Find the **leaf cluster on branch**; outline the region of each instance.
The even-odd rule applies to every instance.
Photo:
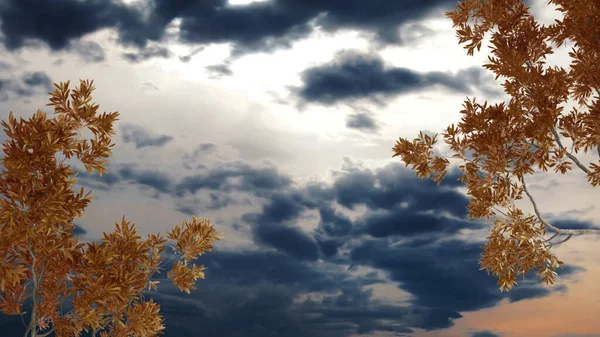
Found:
[[[512,96],[510,102],[492,105],[475,103],[468,98],[464,101],[461,120],[456,127],[453,123],[441,134],[453,153],[452,157],[462,160],[460,180],[465,183],[470,200],[468,207],[469,218],[496,218],[480,261],[481,267],[497,277],[501,291],[510,290],[517,282],[517,276],[537,269],[542,281],[550,284],[554,283],[555,270],[563,263],[551,253],[552,239],[561,234],[568,235],[560,244],[576,234],[600,234],[598,229],[560,229],[544,220],[525,182],[525,176],[536,173],[536,168],[546,172],[551,167],[555,172],[563,174],[573,169],[573,163],[586,174],[589,183],[594,187],[600,185],[600,165],[592,162],[588,167],[580,162],[574,154],[595,149],[600,157],[600,0],[550,0],[565,17],[548,26],[540,26],[531,15],[527,6],[519,0],[463,0],[457,5],[458,9],[446,14],[453,22],[460,44],[470,42],[464,47],[472,57],[475,47],[479,52],[485,32],[496,28],[491,37],[492,53],[484,67],[505,78],[503,85],[505,92]],[[437,134],[432,137],[421,134],[411,142],[401,137],[392,149],[394,157],[399,156],[407,166],[411,165],[421,179],[428,177],[440,184],[451,161],[431,153]],[[569,72],[560,67],[544,67],[546,55],[554,53],[547,40],[560,47],[567,38],[576,43],[569,55],[573,60]],[[525,216],[513,201],[522,199],[523,191],[534,205],[535,216]],[[567,114],[563,114],[561,104],[567,102],[571,96],[580,106],[585,105],[589,111],[582,111],[574,108]],[[560,135],[573,141],[570,151],[562,143]],[[590,104],[585,103],[592,93],[597,93]],[[546,230],[554,232],[553,237],[545,238]],[[467,151],[472,152],[473,159],[467,158]],[[509,212],[502,212],[498,207],[506,208]]]
[[[115,134],[112,124],[117,120],[118,112],[97,114],[98,105],[91,103],[92,82],[81,80],[79,88],[73,90],[70,96],[69,82],[56,84],[48,106],[53,106],[56,117],[49,121],[40,109],[28,120],[16,120],[11,111],[7,122],[1,122],[9,139],[3,144],[5,156],[2,161],[5,169],[0,175],[0,193],[7,198],[0,200],[0,310],[7,315],[22,315],[22,301],[32,297],[31,319],[23,336],[44,337],[54,332],[57,337],[79,336],[84,329],[102,337],[156,336],[163,333],[162,319],[159,313],[160,306],[151,300],[143,301],[142,290],[156,290],[158,281],[150,281],[153,274],[159,271],[166,240],[159,235],[150,234],[145,241],[140,241],[133,224],[122,219],[121,223],[115,222],[115,232],[105,235],[100,243],[79,243],[72,233],[75,227],[72,223],[74,217],[79,217],[93,197],[84,194],[83,187],[76,195],[70,188],[76,182],[71,167],[56,160],[55,155],[61,152],[66,158],[77,157],[91,174],[95,170],[101,175],[108,172],[104,167],[111,152],[111,135]],[[209,220],[193,217],[190,223],[183,222],[167,233],[167,237],[176,241],[175,252],[184,256],[167,275],[179,289],[189,294],[198,278],[204,278],[203,266],[188,266],[189,261],[213,248],[214,241],[221,238]],[[72,311],[62,314],[62,303],[72,295]],[[81,127],[86,127],[95,135],[94,139],[81,139]]]

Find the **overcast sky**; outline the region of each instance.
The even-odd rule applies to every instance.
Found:
[[[0,117],[5,120],[10,112],[28,119],[38,108],[53,116],[47,104],[52,83],[71,80],[72,88],[82,79],[95,80],[94,100],[104,112],[120,112],[108,176],[88,175],[79,162],[67,161],[78,168],[80,185],[97,197],[76,221],[78,238],[87,242],[100,239],[123,216],[134,223],[140,235],[162,233],[194,215],[209,218],[226,237],[213,250],[195,262],[207,265],[206,277],[189,296],[164,279],[174,260],[167,258],[158,293],[149,293],[161,306],[167,337],[347,337],[351,336],[480,337],[598,337],[600,308],[598,240],[594,237],[576,237],[554,250],[565,263],[554,286],[541,285],[533,273],[509,293],[500,293],[494,278],[479,270],[478,259],[491,225],[466,219],[467,198],[454,170],[439,187],[429,180],[420,181],[399,159],[391,159],[391,149],[398,137],[415,138],[421,129],[434,134],[459,121],[463,102],[468,96],[494,103],[510,100],[493,73],[481,67],[490,53],[485,39],[481,52],[468,57],[444,13],[455,8],[456,0],[270,0],[258,2],[215,0],[0,0]],[[597,226],[600,212],[593,201],[600,197],[578,170],[565,176],[543,173],[528,181],[544,216],[556,226],[570,228]],[[538,23],[548,24],[561,15],[543,0],[531,0],[532,12]],[[16,336],[25,332],[19,316],[1,316],[2,335]],[[548,58],[548,64],[568,67],[570,43]],[[579,154],[586,164],[599,158]],[[526,211],[532,211],[531,204],[521,203]]]

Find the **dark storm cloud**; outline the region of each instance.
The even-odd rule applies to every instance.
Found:
[[[418,211],[427,211],[431,210],[446,211],[455,216],[466,217],[467,213],[466,207],[468,200],[465,196],[451,188],[461,186],[457,180],[461,173],[458,169],[454,168],[450,170],[445,178],[438,187],[435,182],[428,179],[418,180],[413,171],[406,169],[400,164],[395,163],[376,170],[376,174],[369,170],[354,171],[342,176],[334,182],[334,191],[340,204],[348,208],[352,208],[356,205],[363,203],[373,209],[381,209],[386,210],[391,209],[396,205],[406,202],[408,208]],[[375,187],[376,182],[380,187]]]
[[[378,102],[383,102],[382,98],[418,91],[438,85],[453,91],[468,94],[473,93],[467,84],[478,84],[478,82],[471,83],[462,76],[439,72],[420,73],[407,68],[386,66],[383,59],[378,55],[347,50],[339,53],[331,63],[306,69],[302,73],[303,86],[292,89],[303,102],[331,105],[343,100],[364,98],[374,100]],[[480,72],[483,70],[476,67],[471,72]]]
[[[319,226],[327,235],[332,236],[343,236],[348,234],[352,228],[352,221],[346,216],[337,212],[330,207],[324,205],[319,207],[319,211],[320,221]]]
[[[384,324],[381,319],[398,319],[406,316],[407,310],[399,306],[385,305],[373,300],[371,290],[361,290],[363,285],[372,283],[370,279],[353,276],[334,266],[326,267],[304,262],[280,253],[270,252],[226,252],[214,251],[201,259],[211,272],[190,297],[196,299],[196,308],[203,308],[204,315],[188,316],[178,315],[183,309],[176,309],[167,318],[166,325],[176,321],[178,326],[202,330],[206,336],[310,336],[343,337],[357,332],[386,331],[410,332],[410,329],[398,322]],[[164,280],[160,286],[168,286],[164,294],[178,297],[171,299],[174,304],[187,297]],[[328,293],[323,299],[308,299],[293,303],[297,296],[307,291]],[[171,330],[173,334],[187,331]],[[340,291],[339,295],[330,295]],[[168,327],[166,333],[170,336]]]
[[[454,234],[462,229],[480,229],[483,227],[481,223],[470,221],[460,221],[430,214],[420,214],[406,208],[400,209],[396,208],[388,211],[367,216],[362,225],[365,227],[365,232],[374,237],[387,237],[393,235],[399,235],[408,236],[426,233]],[[411,224],[406,226],[397,226],[400,218],[402,223]]]
[[[452,235],[463,229],[484,230],[488,227],[484,223],[466,220],[466,206],[469,200],[453,189],[458,185],[456,179],[461,172],[452,169],[439,188],[434,182],[420,181],[413,172],[395,163],[374,171],[356,168],[337,178],[328,192],[320,190],[319,196],[334,195],[338,204],[350,208],[361,204],[367,206],[368,212],[354,221],[333,210],[323,198],[317,203],[302,188],[272,195],[259,213],[246,214],[242,219],[251,224],[255,242],[303,260],[314,260],[317,254],[325,261],[342,265],[361,265],[385,271],[400,288],[413,296],[412,306],[429,310],[410,326],[428,329],[439,329],[451,327],[462,311],[472,311],[495,306],[505,297],[512,302],[542,297],[566,290],[562,287],[549,288],[540,284],[535,275],[531,275],[511,292],[502,294],[498,291],[497,279],[478,269],[482,242],[453,239]],[[304,210],[318,210],[320,220],[317,228],[313,233],[317,245],[307,237],[310,233],[292,225],[300,219]],[[576,269],[565,269],[560,272],[565,276],[581,271]],[[350,255],[339,255],[342,248],[350,251]],[[442,214],[452,215],[460,219],[448,217]]]
[[[424,18],[435,9],[444,8],[450,9],[456,5],[454,1],[445,0],[423,1],[411,0],[388,2],[358,1],[349,5],[346,1],[332,0],[319,1],[285,0],[257,2],[246,6],[223,6],[226,1],[187,1],[179,5],[162,0],[154,11],[163,21],[177,16],[182,17],[180,38],[185,41],[200,43],[233,42],[238,53],[257,50],[269,50],[288,45],[292,41],[305,37],[313,30],[308,23],[314,19],[326,31],[333,32],[343,29],[358,29],[368,32],[375,32],[380,41],[387,43],[400,43],[396,30],[399,25]]]
[[[372,283],[371,279],[353,276],[334,267],[326,269],[313,263],[305,263],[281,253],[248,251],[226,252],[217,250],[200,258],[207,267],[206,279],[198,281],[198,288],[187,295],[172,285],[164,274],[174,266],[169,249],[165,255],[166,263],[161,274],[155,274],[153,279],[161,281],[156,292],[143,292],[146,299],[153,298],[161,307],[161,313],[165,318],[165,337],[192,335],[200,331],[207,337],[223,337],[246,336],[252,337],[275,336],[303,337],[308,335],[318,337],[344,337],[356,332],[387,331],[408,332],[412,330],[399,323],[382,323],[379,319],[400,319],[408,312],[404,307],[383,304],[372,300],[372,292],[360,288]],[[24,331],[20,317],[3,315],[0,319],[0,325],[5,333],[13,335]],[[310,291],[329,294],[322,299],[294,302],[301,293]],[[72,308],[69,299],[63,307],[65,313]],[[28,313],[23,316],[27,323],[30,317]],[[26,309],[31,300],[27,300],[24,305]],[[340,295],[331,295],[339,291]]]
[[[162,147],[169,142],[173,140],[173,137],[165,135],[158,135],[154,136],[150,135],[147,131],[140,127],[133,125],[128,124],[123,126],[122,125],[123,136],[122,136],[125,143],[134,143],[137,149],[144,147]]]
[[[207,265],[206,277],[190,295],[180,292],[165,277],[175,261],[170,250],[166,250],[164,271],[153,278],[161,281],[158,293],[144,293],[161,304],[166,326],[165,337],[192,335],[199,332],[208,337],[232,337],[236,336],[347,337],[357,333],[363,335],[409,333],[415,328],[434,330],[451,327],[463,312],[493,307],[503,299],[518,301],[542,297],[566,288],[542,286],[535,275],[530,275],[509,293],[500,293],[495,278],[479,270],[478,261],[483,242],[451,237],[460,228],[476,229],[482,224],[464,219],[467,200],[455,192],[457,171],[451,171],[440,186],[418,179],[411,170],[399,164],[391,164],[376,170],[362,168],[347,157],[344,167],[348,173],[337,175],[333,184],[313,183],[302,186],[292,185],[290,178],[271,168],[256,168],[240,162],[213,167],[193,176],[182,177],[178,182],[160,172],[127,167],[115,170],[117,181],[132,180],[140,184],[147,183],[171,193],[204,189],[230,195],[237,191],[249,192],[264,200],[261,208],[234,221],[249,224],[255,243],[269,249],[253,250],[220,250],[218,242],[214,250],[191,262]],[[407,305],[391,305],[374,297],[369,285],[390,284],[411,294]],[[2,331],[15,335],[24,331],[18,315],[0,318]],[[319,215],[311,220],[318,227],[311,231],[301,228],[299,222],[308,209]],[[349,208],[359,205],[366,206],[366,213],[354,220],[347,216],[337,206]],[[559,268],[559,276],[563,278],[581,272],[578,267]],[[372,272],[356,276],[353,265],[373,268]],[[432,222],[414,220],[424,212],[433,212]],[[378,215],[397,212],[397,219],[385,218],[385,227]],[[442,218],[446,215],[453,215],[460,219]]]
[[[295,226],[286,226],[285,223],[291,220],[297,219],[301,212],[307,207],[313,207],[316,205],[310,202],[303,193],[293,193],[287,194],[279,193],[275,193],[270,198],[269,202],[263,209],[261,213],[252,213],[246,214],[242,217],[245,221],[253,224],[253,233],[254,237],[258,243],[275,248],[297,258],[312,261],[316,261],[319,256],[319,246],[316,240],[311,236]]]
[[[4,44],[10,50],[20,48],[30,39],[41,40],[54,50],[66,48],[71,41],[105,28],[115,29],[119,35],[118,41],[123,45],[144,48],[151,41],[161,41],[166,35],[167,25],[177,18],[181,19],[180,30],[175,38],[182,43],[205,45],[230,42],[234,45],[233,56],[255,51],[267,51],[290,46],[292,42],[307,37],[313,30],[311,20],[328,32],[334,32],[344,29],[354,29],[376,34],[376,42],[384,44],[403,44],[398,34],[398,26],[417,21],[437,12],[453,9],[456,4],[454,0],[355,1],[351,4],[341,0],[306,1],[302,0],[284,0],[256,2],[246,6],[228,6],[226,0],[189,0],[177,1],[167,0],[143,1],[134,5],[108,0],[85,1],[69,0],[5,0],[0,5],[0,30],[4,36]]]
[[[482,242],[468,242],[450,239],[416,246],[398,244],[390,247],[379,243],[375,240],[366,242],[354,248],[351,253],[351,258],[354,264],[367,265],[388,272],[392,280],[401,284],[402,289],[409,292],[416,297],[410,302],[415,305],[432,308],[442,308],[458,312],[463,311],[473,311],[494,306],[503,298],[508,298],[514,301],[537,298],[547,295],[554,291],[565,291],[561,288],[549,289],[540,285],[538,281],[532,283],[531,276],[529,282],[520,282],[517,292],[500,293],[495,279],[479,268],[478,261]]]
[[[257,224],[254,228],[254,234],[257,242],[263,244],[276,248],[289,255],[303,260],[312,261],[316,261],[319,257],[319,246],[313,237],[304,232],[300,229],[295,227],[288,227],[281,224]]]
[[[447,178],[450,183],[439,187],[426,184],[418,185],[419,180],[398,164],[392,164],[375,172],[365,169],[356,169],[338,178],[330,189],[321,185],[308,186],[303,189],[296,189],[285,192],[277,192],[270,195],[267,202],[259,213],[247,213],[241,219],[251,224],[254,237],[258,243],[287,253],[300,258],[316,259],[319,253],[332,258],[343,243],[335,238],[348,238],[353,235],[359,236],[365,233],[375,237],[410,236],[431,234],[435,236],[454,234],[462,229],[482,229],[482,223],[457,220],[442,216],[426,215],[417,213],[431,210],[444,211],[455,216],[465,217],[468,200],[462,195],[448,188],[453,185],[452,179],[456,179],[458,171],[451,171]],[[317,231],[316,241],[309,238],[305,232],[290,226],[292,222],[299,219],[305,210],[317,210],[320,218]],[[353,223],[348,217],[334,210],[330,205],[332,196],[338,204],[350,209],[359,204],[366,205],[370,211]],[[408,203],[406,208],[399,207],[403,203]]]
[[[559,219],[551,221],[551,224],[556,227],[563,229],[590,229],[599,228],[600,226],[600,225],[596,224],[597,223],[592,223],[589,221],[584,221],[573,219]]]
[[[21,98],[22,97],[30,97],[36,95],[47,95],[48,92],[52,92],[54,88],[53,83],[46,73],[38,71],[39,72],[26,72],[19,78],[0,78],[0,102],[14,98],[14,96]]]
[[[77,39],[104,28],[113,27],[118,24],[119,20],[124,18],[117,14],[124,9],[121,5],[116,5],[110,0],[89,1],[85,2],[74,0],[7,0],[0,3],[0,19],[2,23],[0,30],[4,37],[4,44],[7,49],[12,50],[19,48],[25,44],[28,39],[38,39],[44,41],[54,50],[66,48],[71,40]]]

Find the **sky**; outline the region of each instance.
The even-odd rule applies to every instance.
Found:
[[[95,196],[81,218],[74,219],[77,237],[84,242],[99,241],[122,217],[134,223],[139,235],[162,233],[195,216],[210,219],[225,237],[210,251],[193,262],[206,265],[206,276],[188,296],[165,278],[175,260],[168,248],[157,292],[144,293],[161,305],[166,337],[349,337],[353,336],[476,337],[600,337],[599,246],[596,236],[577,236],[553,250],[564,263],[553,286],[543,284],[531,273],[509,292],[500,293],[494,277],[479,269],[478,260],[492,225],[467,218],[468,195],[458,179],[457,160],[441,185],[421,179],[390,151],[398,137],[415,138],[419,132],[438,133],[459,120],[463,102],[475,96],[478,102],[501,103],[510,99],[493,73],[481,67],[490,54],[487,37],[479,53],[468,56],[444,12],[456,9],[456,0],[267,0],[263,1],[189,0],[0,0],[0,118],[6,120],[10,112],[28,119],[38,108],[53,116],[46,105],[54,84],[71,80],[71,89],[82,79],[94,80],[93,99],[103,112],[120,112],[107,176],[89,175],[77,160],[67,160],[79,173],[77,185]],[[573,171],[564,176],[544,172],[528,177],[528,185],[546,219],[561,228],[600,228],[597,190],[591,187],[581,171]],[[544,0],[528,0],[533,15],[540,24],[549,24],[562,15]],[[25,332],[20,317],[0,315],[2,335],[16,336]],[[570,42],[548,57],[547,64],[568,67]],[[581,152],[578,158],[587,164],[599,158]],[[518,203],[527,212],[534,212],[530,202]],[[449,149],[441,143],[435,151],[450,155]]]

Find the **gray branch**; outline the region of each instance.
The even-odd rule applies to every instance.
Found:
[[[585,173],[590,174],[590,172],[576,157],[571,154],[567,152],[566,151],[566,156],[570,158],[579,168],[585,172]],[[556,143],[558,144],[559,148],[563,149],[564,147],[561,141],[560,142],[560,137],[558,133],[554,127],[552,130]]]
[[[530,200],[534,208],[536,215],[541,222],[549,229],[554,232],[558,234],[567,234],[571,235],[588,234],[600,234],[600,229],[561,229],[556,227],[552,225],[547,222],[542,218],[536,203],[532,196],[527,189],[526,184],[524,178],[520,178],[523,184],[523,188],[525,192]]]

